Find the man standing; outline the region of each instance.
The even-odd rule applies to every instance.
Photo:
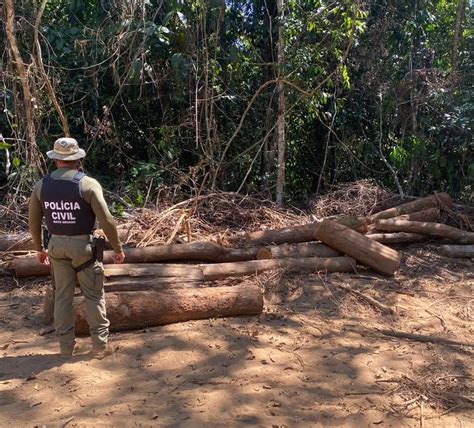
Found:
[[[73,301],[76,283],[78,281],[85,299],[87,321],[89,325],[92,342],[92,355],[98,358],[102,358],[110,353],[107,344],[109,332],[109,322],[106,316],[103,265],[94,258],[91,243],[92,233],[97,219],[114,250],[114,263],[123,263],[124,255],[115,224],[104,199],[102,189],[99,183],[78,170],[79,162],[85,155],[85,151],[79,148],[77,141],[72,138],[60,138],[55,141],[53,150],[47,151],[47,156],[55,161],[57,169],[35,184],[29,205],[29,225],[39,262],[46,264],[51,263],[55,286],[54,325],[59,340],[61,356],[66,358],[73,355],[75,345]],[[43,247],[41,237],[41,224],[43,217],[48,228],[50,239],[48,248]]]

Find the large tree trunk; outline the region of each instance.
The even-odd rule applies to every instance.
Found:
[[[419,242],[424,240],[428,237],[425,235],[410,233],[400,232],[398,233],[378,233],[370,234],[366,235],[366,237],[373,240],[383,244],[395,244],[404,243]]]
[[[424,210],[431,208],[439,208],[440,203],[452,207],[452,198],[446,193],[439,193],[434,195],[433,195],[400,205],[396,207],[385,210],[368,217],[369,221],[372,223],[380,219],[387,219]]]
[[[474,258],[474,245],[443,245],[441,248],[441,252],[445,255],[449,257],[456,258]]]
[[[107,316],[110,321],[110,330],[115,331],[150,327],[191,320],[246,315],[256,315],[262,312],[263,306],[263,296],[260,287],[255,285],[254,286],[213,287],[198,289],[184,289],[164,291],[153,291],[108,293],[106,297],[107,307]],[[86,321],[84,298],[75,298],[76,322],[75,329],[78,334],[89,334],[89,328]]]
[[[474,233],[465,231],[446,225],[437,223],[409,221],[392,219],[385,220],[377,220],[375,224],[376,229],[379,230],[391,232],[404,232],[421,234],[450,239],[465,244],[470,244],[474,243]]]
[[[107,265],[105,269],[105,275],[108,277],[128,275],[135,276],[176,277],[185,278],[193,280],[214,280],[237,276],[254,275],[269,270],[279,269],[319,271],[324,270],[330,272],[351,272],[356,263],[350,257],[340,257],[328,258],[310,257],[305,258],[270,259],[246,261],[242,262],[197,265],[161,264],[139,264]]]
[[[393,275],[395,271],[399,268],[401,261],[401,257],[398,252],[371,239],[345,226],[329,220],[324,220],[319,226],[314,236],[329,246],[339,251],[352,257],[363,264],[369,266],[375,270],[385,275]]]

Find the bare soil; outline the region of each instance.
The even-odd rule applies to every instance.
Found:
[[[219,426],[317,427],[336,426],[363,427],[474,427],[473,359],[474,341],[473,304],[474,272],[472,260],[455,260],[440,256],[436,245],[424,244],[402,249],[404,256],[403,268],[394,278],[385,278],[363,270],[355,274],[290,274],[281,272],[244,279],[258,282],[265,291],[265,307],[262,316],[195,321],[110,335],[114,354],[102,360],[92,360],[81,354],[65,362],[59,358],[54,333],[41,335],[42,299],[48,283],[41,280],[20,281],[5,275],[0,280],[0,426],[119,426],[173,426],[186,427]],[[459,341],[467,345],[452,345],[442,341],[427,343],[384,335],[380,329],[401,331]],[[355,295],[339,288],[337,284],[345,284],[397,310],[397,315],[387,315]],[[87,352],[89,337],[78,339]]]

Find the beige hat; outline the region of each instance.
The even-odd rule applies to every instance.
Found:
[[[68,161],[78,160],[85,157],[86,153],[83,149],[79,148],[78,142],[73,138],[64,137],[57,139],[54,143],[54,149],[47,152],[47,156],[52,159]]]

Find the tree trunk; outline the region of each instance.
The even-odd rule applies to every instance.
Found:
[[[274,259],[289,258],[312,257],[337,257],[341,256],[341,253],[323,244],[316,242],[303,243],[290,245],[286,244],[279,246],[264,247],[257,253],[257,259]]]
[[[214,287],[198,289],[184,289],[165,291],[150,291],[111,293],[106,295],[107,309],[107,316],[111,324],[109,328],[113,331],[150,327],[191,320],[246,315],[256,315],[262,312],[263,306],[263,296],[259,286],[248,286],[220,287]],[[86,321],[84,298],[75,298],[76,322],[76,334],[86,334],[90,331]]]
[[[211,242],[193,242],[195,243],[165,245],[160,246],[136,248],[124,249],[126,263],[145,263],[158,262],[168,260],[188,260],[218,262],[226,262],[248,260],[256,259],[260,248],[236,249],[223,247]],[[13,263],[17,277],[45,276],[50,274],[50,266],[39,263],[35,256],[27,258],[18,258]],[[104,251],[104,264],[112,264],[114,251]]]
[[[432,222],[436,222],[440,220],[440,212],[439,208],[430,208],[425,210],[420,211],[395,217],[392,219],[403,220],[413,221]]]
[[[247,244],[258,245],[268,245],[293,244],[314,241],[314,234],[321,222],[314,222],[309,224],[286,227],[279,229],[274,229],[264,230],[247,233],[243,236]],[[335,221],[342,224],[346,223],[346,226],[365,233],[367,228],[366,225],[366,219],[350,219],[344,218]]]
[[[370,234],[366,235],[366,237],[373,240],[383,244],[391,244],[406,243],[417,242],[422,241],[426,239],[426,235],[417,234],[413,233],[408,233],[401,232],[397,233],[378,233]]]
[[[441,204],[441,209],[443,204],[452,207],[452,198],[446,193],[439,193],[434,195],[433,195],[400,205],[396,207],[385,210],[368,217],[369,222],[373,223],[377,220],[382,219],[387,219],[424,210],[431,208],[438,208]]]
[[[36,144],[36,139],[34,121],[34,114],[31,91],[28,80],[27,71],[18,47],[15,34],[15,13],[13,0],[5,0],[4,6],[5,10],[5,32],[11,56],[15,65],[16,71],[21,84],[24,110],[24,123],[27,146],[26,149],[26,161],[29,166],[35,166],[40,167],[38,150]],[[16,112],[19,118],[21,116],[20,112]]]
[[[399,268],[401,261],[401,257],[398,252],[371,239],[345,226],[329,220],[324,220],[319,226],[315,233],[314,237],[331,247],[339,251],[352,257],[363,264],[369,266],[375,270],[385,275],[393,275],[395,271]]]
[[[474,233],[465,231],[446,225],[437,223],[409,221],[402,220],[389,219],[385,220],[377,220],[375,224],[376,229],[391,232],[404,232],[421,234],[454,240],[460,243],[469,244],[474,243]]]
[[[466,6],[466,0],[458,0],[457,3],[455,23],[454,30],[453,40],[451,52],[451,72],[455,72],[457,68],[457,57],[459,42],[461,36],[462,30],[462,22],[464,17],[464,13]]]
[[[298,270],[303,269],[313,271],[325,270],[329,272],[351,272],[356,263],[350,258],[346,257],[322,258],[316,257],[302,258],[272,259],[246,261],[242,262],[224,263],[200,265],[140,264],[107,265],[105,269],[105,275],[108,277],[128,275],[133,276],[177,277],[195,280],[214,280],[237,276],[254,275],[269,270],[279,269]]]
[[[456,258],[474,258],[474,245],[443,245],[441,248],[441,253],[449,257]]]
[[[286,110],[285,101],[284,84],[282,80],[283,74],[283,69],[285,61],[284,47],[284,16],[285,0],[277,0],[278,26],[277,59],[278,81],[277,85],[278,99],[277,135],[278,158],[277,169],[276,198],[277,205],[282,206],[284,201],[285,181],[286,158],[285,115]]]

